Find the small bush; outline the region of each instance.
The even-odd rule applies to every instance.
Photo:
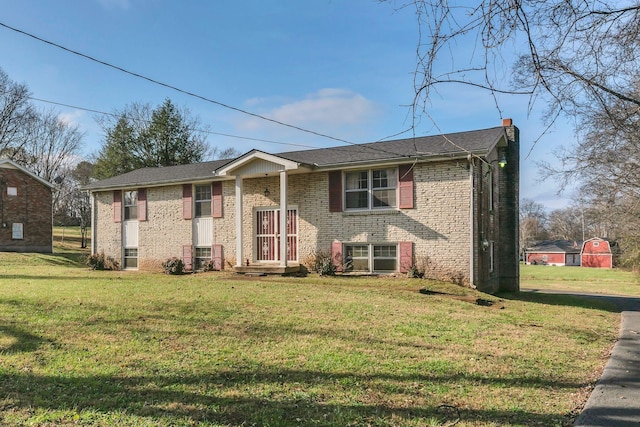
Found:
[[[215,265],[213,261],[208,261],[204,263],[203,264],[201,270],[201,271],[206,272],[216,271]]]
[[[412,278],[423,278],[425,273],[423,269],[421,272],[420,268],[415,265],[412,265],[407,273],[407,277]]]
[[[94,254],[87,256],[85,263],[93,270],[119,270],[120,268],[119,262],[110,256],[105,256],[104,251],[98,254]]]
[[[313,271],[323,276],[332,276],[336,275],[337,269],[332,259],[331,254],[321,251],[316,251],[307,258],[304,263],[310,271]]]
[[[174,257],[167,260],[162,263],[162,267],[165,274],[178,275],[183,274],[185,270],[185,266],[183,261],[178,258]]]

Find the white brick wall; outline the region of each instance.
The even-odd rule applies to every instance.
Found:
[[[389,242],[410,241],[414,243],[414,255],[417,261],[426,258],[444,269],[456,270],[468,277],[470,233],[469,219],[470,193],[469,173],[464,162],[450,162],[416,164],[414,171],[415,193],[415,208],[385,211],[329,213],[328,200],[328,174],[324,172],[288,176],[289,205],[298,207],[299,216],[299,235],[298,256],[301,261],[317,250],[329,251],[334,240],[345,242]],[[182,246],[192,243],[192,221],[182,219],[182,185],[147,189],[147,205],[148,221],[140,223],[139,268],[155,268],[168,257],[181,256]],[[244,179],[243,220],[244,257],[253,260],[254,212],[255,207],[279,207],[279,177]],[[213,243],[222,245],[227,268],[235,263],[235,180],[223,181],[223,218],[213,218]],[[120,224],[113,223],[111,210],[112,192],[97,193],[97,250],[121,259]],[[270,190],[269,198],[264,196],[265,187]]]

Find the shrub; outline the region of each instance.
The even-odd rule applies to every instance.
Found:
[[[310,271],[314,271],[320,275],[327,276],[332,276],[336,275],[337,269],[332,259],[331,254],[321,251],[316,251],[307,258],[304,263]]]
[[[92,254],[87,257],[85,263],[93,270],[119,270],[120,268],[119,262],[110,256],[105,256],[104,252],[97,254]]]
[[[201,271],[205,272],[209,272],[214,271],[216,270],[214,262],[210,260],[204,263],[203,263]]]
[[[185,267],[184,263],[180,258],[174,257],[167,260],[162,263],[162,267],[165,274],[178,275],[184,273]]]

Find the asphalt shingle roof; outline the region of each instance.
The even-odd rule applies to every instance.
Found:
[[[534,245],[526,249],[527,252],[536,252],[559,253],[557,252],[566,253],[580,253],[582,246],[582,241],[566,240],[546,240],[537,243]]]
[[[440,135],[420,137],[319,149],[295,151],[274,154],[279,157],[303,164],[319,167],[341,166],[345,164],[374,161],[397,160],[419,157],[424,158],[463,155],[469,153],[480,155],[487,154],[505,134],[503,126],[487,129]],[[91,190],[145,186],[212,179],[215,170],[234,160],[227,159],[186,165],[140,169],[90,184],[83,189]]]

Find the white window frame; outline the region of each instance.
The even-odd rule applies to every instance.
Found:
[[[344,172],[343,193],[343,204],[345,211],[398,209],[398,201],[399,173],[397,167],[389,167],[385,168],[375,168],[363,170],[349,170]],[[367,206],[359,207],[348,207],[348,194],[352,193],[363,193],[366,192],[367,198]],[[357,188],[348,188],[349,179],[349,175],[358,174],[362,174],[366,172],[366,188],[358,186]],[[375,196],[377,192],[386,192],[393,191],[393,197],[390,198],[389,205],[381,206],[374,206],[375,200]],[[388,186],[382,186],[374,187],[374,179],[378,180],[381,178],[374,178],[375,173],[384,171],[389,175],[385,178]],[[359,175],[357,182],[361,183],[362,179]]]
[[[136,189],[131,191],[124,191],[123,198],[124,220],[138,220],[138,214],[137,210],[138,206],[138,193]]]
[[[7,187],[7,196],[11,196],[13,197],[18,195],[17,187],[13,187],[9,186],[11,187]]]
[[[206,185],[194,185],[194,217],[212,217],[212,192],[211,183]],[[208,194],[208,198],[198,198],[199,194],[199,189],[205,189],[209,190],[204,192]],[[208,213],[202,214],[203,207],[208,206]]]
[[[372,273],[391,273],[399,271],[399,266],[400,262],[399,257],[399,249],[397,243],[381,242],[373,243],[352,242],[354,243],[343,243],[343,252],[345,255],[344,264],[348,267],[348,257],[351,256],[351,263],[355,260],[366,260],[367,265],[367,269],[364,270],[360,269],[356,270],[352,268],[352,269],[346,271]],[[374,268],[377,260],[395,260],[395,268],[392,270],[377,270]],[[376,256],[376,248],[393,248],[394,256]],[[353,256],[349,248],[354,248],[357,247],[366,247],[366,256],[358,255],[360,256]]]
[[[138,267],[139,252],[137,247],[125,247],[124,250],[124,269],[137,269]],[[127,260],[135,260],[135,264],[136,265],[132,266],[127,265]],[[130,252],[128,255],[128,251],[135,251],[135,255],[130,254]]]
[[[12,240],[23,240],[24,238],[24,227],[23,223],[13,223],[12,226]]]
[[[199,247],[194,247],[194,270],[203,270],[204,263],[212,261],[213,251],[211,246],[203,246]],[[200,254],[198,253],[203,251],[208,252],[208,256]]]
[[[495,246],[493,241],[489,241],[489,271],[491,274],[494,270],[495,265],[493,264],[495,263],[494,252]]]

